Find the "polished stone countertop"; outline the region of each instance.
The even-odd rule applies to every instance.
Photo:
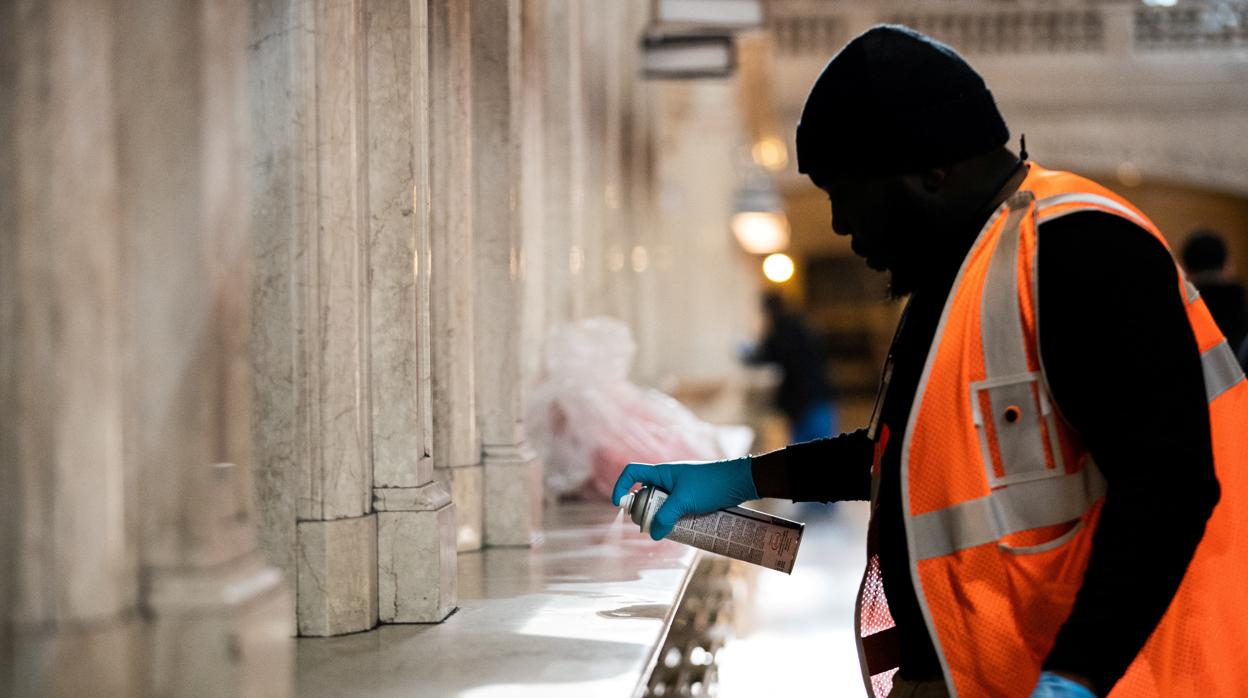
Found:
[[[634,691],[665,631],[668,614],[682,590],[697,551],[674,542],[653,542],[626,519],[617,523],[617,510],[607,505],[583,503],[548,507],[543,534],[533,548],[494,548],[459,555],[458,610],[440,625],[387,625],[368,632],[338,638],[303,638],[298,641],[298,696],[462,696],[466,698],[513,698],[517,696],[629,696]]]

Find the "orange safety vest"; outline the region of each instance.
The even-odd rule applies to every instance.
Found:
[[[1039,223],[1078,211],[1094,210],[1124,216],[1164,242],[1154,224],[1124,199],[1085,178],[1032,165],[1020,188],[992,214],[964,260],[945,305],[903,435],[900,470],[902,498],[912,583],[952,696],[1027,697],[1080,589],[1107,485],[1073,428],[1063,420],[1049,392],[1039,350],[1040,318],[1036,267]],[[1222,494],[1175,598],[1151,637],[1110,697],[1239,696],[1248,692],[1248,491],[1248,386],[1232,351],[1197,292],[1180,271],[1177,292],[1183,294],[1190,323],[1200,349],[1210,412],[1214,459]],[[867,566],[860,589],[856,617],[859,652],[869,695],[888,695],[898,663],[893,623],[887,607],[873,536],[869,534]],[[874,475],[888,435],[874,433],[877,445]]]

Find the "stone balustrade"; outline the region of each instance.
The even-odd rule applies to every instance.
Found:
[[[1137,49],[1145,51],[1248,49],[1248,2],[1235,1],[1183,3],[1172,7],[1156,6],[1138,7],[1134,13],[1134,38]]]
[[[1060,3],[1036,1],[1016,3],[990,2],[953,2],[924,4],[884,2],[867,9],[844,2],[812,3],[801,0],[774,0],[768,5],[767,26],[774,32],[780,52],[790,55],[828,52],[828,48],[845,42],[859,26],[881,22],[905,24],[948,43],[969,54],[1095,54],[1127,49],[1141,52],[1243,49],[1248,44],[1248,4],[1240,0],[1201,0],[1170,6],[1151,6],[1133,2]]]

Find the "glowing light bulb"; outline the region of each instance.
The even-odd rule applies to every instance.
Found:
[[[754,211],[745,211],[734,214],[731,221],[731,227],[735,237],[744,250],[752,254],[770,254],[785,249],[789,243],[789,231],[787,219],[782,212]]]
[[[775,253],[766,257],[763,263],[763,267],[764,275],[771,281],[777,283],[782,283],[791,279],[794,275],[795,267],[793,260],[783,253]]]
[[[751,155],[754,162],[772,171],[778,171],[784,168],[788,161],[787,150],[783,142],[779,138],[769,136],[760,140],[754,144],[751,150]]]

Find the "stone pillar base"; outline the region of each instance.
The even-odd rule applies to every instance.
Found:
[[[136,614],[132,617],[78,627],[69,626],[55,628],[7,627],[0,642],[0,696],[64,696],[77,695],[122,696],[143,694],[143,678],[139,652],[142,635],[142,623]]]
[[[259,555],[254,553],[214,568],[185,571],[154,571],[149,607],[152,617],[147,626],[148,692],[152,695],[239,696],[293,695],[294,648],[291,597],[279,570],[267,566]]]
[[[456,528],[456,547],[459,552],[479,550],[484,544],[484,471],[481,463],[476,465],[435,468],[435,477],[450,490],[452,500],[455,504]]]
[[[527,546],[531,544],[533,533],[540,523],[534,519],[534,510],[541,511],[533,503],[541,499],[540,464],[535,453],[524,444],[501,446],[486,445],[484,458],[485,480],[484,515],[485,544],[491,546]]]
[[[298,628],[300,636],[332,636],[368,630],[378,623],[377,522],[375,513],[359,517],[324,521],[298,521],[297,526],[297,586]]]
[[[383,623],[408,623],[441,622],[457,607],[456,509],[446,488],[442,483],[431,482],[424,486],[413,488],[375,488],[374,505],[378,511],[379,617]]]

